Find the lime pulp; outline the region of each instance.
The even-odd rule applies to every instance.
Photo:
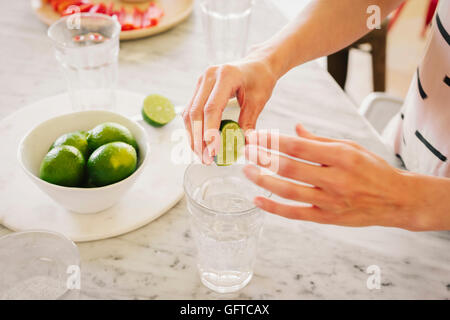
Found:
[[[227,166],[232,164],[238,160],[242,156],[243,150],[245,143],[245,137],[238,123],[232,120],[222,120],[220,127],[221,144],[217,154],[214,159],[214,160],[218,166]]]
[[[156,127],[160,127],[166,125],[176,117],[175,108],[172,102],[167,98],[161,95],[155,94],[147,96],[144,100],[142,110],[142,115],[145,121],[151,125]]]

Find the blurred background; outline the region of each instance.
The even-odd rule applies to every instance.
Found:
[[[395,22],[387,34],[386,47],[386,92],[403,99],[407,92],[412,77],[422,56],[426,43],[426,31],[423,35],[423,31],[425,19],[430,3],[428,0],[408,0],[404,6]],[[362,45],[363,50],[350,49],[347,81],[345,87],[347,93],[357,105],[360,105],[363,99],[370,93],[374,91],[373,84],[373,79],[372,56],[369,51],[371,47]],[[295,17],[310,0],[272,0],[275,5],[290,19]],[[326,58],[318,60],[324,68],[328,67]]]
[[[380,48],[383,42],[386,46],[386,56],[376,55],[383,63],[377,63],[378,71],[374,73],[372,48],[370,44],[364,43],[358,45],[362,50],[354,48],[349,49],[348,69],[347,80],[343,86],[354,103],[359,106],[365,97],[373,91],[384,91],[401,99],[405,97],[413,74],[423,53],[426,42],[426,35],[429,31],[423,32],[426,18],[430,4],[438,0],[408,0],[392,26],[388,32],[385,24],[375,48]],[[18,60],[22,74],[20,84],[15,78],[9,79],[9,74],[18,72],[16,65],[5,63],[1,65],[0,81],[4,84],[0,89],[6,107],[0,109],[0,116],[5,116],[11,112],[17,104],[17,99],[24,104],[54,93],[55,89],[47,84],[51,82],[58,86],[57,90],[62,90],[64,84],[59,82],[61,76],[57,71],[56,65],[50,69],[55,62],[49,46],[44,44],[39,36],[44,35],[46,31],[46,26],[36,18],[30,7],[30,1],[23,0],[18,2],[13,6],[9,6],[7,1],[2,1],[0,5],[4,10],[8,10],[8,14],[3,16],[3,23],[0,33],[3,43],[7,43],[0,52],[0,59],[4,61]],[[293,19],[310,0],[268,0],[289,19]],[[130,52],[129,48],[125,47],[121,49],[127,52],[127,59],[150,63],[146,57],[152,54],[148,52]],[[384,85],[377,85],[382,89],[374,87],[374,74],[381,78],[386,79]],[[145,46],[146,42],[158,41],[158,39],[143,39],[138,46]],[[341,70],[345,64],[338,59],[334,66]],[[319,63],[327,69],[327,58],[320,58]],[[37,71],[45,81],[37,80],[32,75]],[[34,57],[39,57],[40,63],[36,65]],[[16,56],[14,51],[21,49],[21,54]],[[122,79],[121,86],[128,82]],[[28,50],[29,46],[34,46],[34,50]],[[17,97],[17,92],[25,93]],[[32,4],[41,0],[32,0]],[[260,38],[265,35],[258,35]]]

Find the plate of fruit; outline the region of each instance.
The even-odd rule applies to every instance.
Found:
[[[120,36],[121,40],[135,39],[149,36],[157,34],[167,30],[177,25],[187,18],[193,10],[194,0],[162,0],[138,1],[99,0],[38,0],[32,2],[34,12],[40,20],[49,25],[63,16],[70,15],[76,13],[98,13],[116,17],[121,25],[122,30]]]

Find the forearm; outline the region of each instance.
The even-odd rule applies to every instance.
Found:
[[[313,59],[333,53],[349,45],[371,30],[367,27],[367,20],[369,16],[366,9],[371,5],[379,5],[382,20],[404,0],[313,0],[297,17],[273,37],[260,45],[252,54],[258,57],[263,57],[270,66],[277,79],[294,67]]]
[[[403,197],[403,203],[408,204],[403,207],[404,216],[408,221],[404,221],[404,224],[412,227],[410,229],[418,231],[427,230],[450,230],[450,178],[436,177],[406,172],[403,172],[406,181],[404,193],[401,197]]]

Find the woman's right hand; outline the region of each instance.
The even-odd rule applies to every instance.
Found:
[[[203,163],[210,164],[219,146],[218,132],[223,112],[230,98],[236,97],[241,108],[239,120],[239,125],[243,130],[254,129],[259,115],[271,95],[277,80],[268,62],[263,59],[248,58],[232,63],[209,67],[198,80],[194,95],[183,113],[184,122],[190,137],[192,150],[199,156]]]

